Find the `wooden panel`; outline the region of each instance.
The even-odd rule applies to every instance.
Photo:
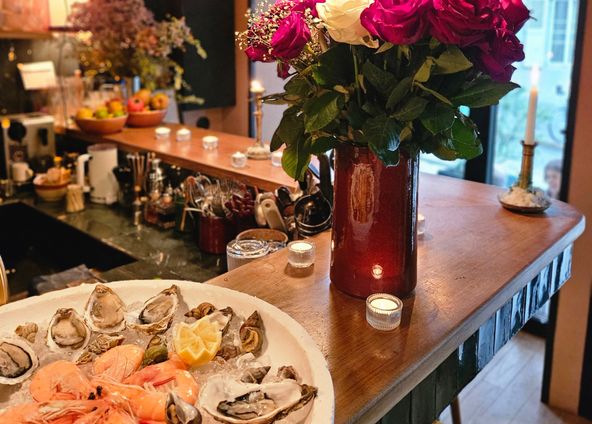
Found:
[[[414,294],[405,299],[401,328],[387,333],[374,330],[365,322],[365,302],[343,294],[330,285],[328,273],[330,260],[330,233],[324,233],[315,238],[317,256],[313,270],[297,273],[287,266],[286,252],[282,251],[211,280],[211,284],[233,288],[256,296],[281,308],[304,326],[327,358],[336,393],[336,423],[355,422],[376,423],[467,340],[477,342],[459,352],[459,361],[472,369],[485,365],[483,359],[478,363],[475,348],[480,339],[472,337],[499,309],[507,303],[575,240],[583,230],[583,217],[571,206],[556,201],[544,216],[517,215],[501,209],[497,201],[498,188],[439,176],[420,175],[420,211],[426,216],[428,232],[418,247],[418,285]],[[459,382],[470,381],[471,374],[459,373]],[[489,343],[495,348],[494,336]]]
[[[249,160],[245,168],[238,169],[231,166],[231,155],[237,151],[244,151],[255,141],[250,138],[224,133],[196,128],[191,128],[192,137],[190,141],[182,142],[175,142],[175,131],[183,126],[175,124],[166,124],[171,130],[171,141],[159,141],[155,139],[154,128],[125,128],[119,133],[102,136],[87,134],[73,128],[64,130],[67,136],[90,143],[109,142],[117,144],[121,149],[129,151],[151,151],[166,162],[219,178],[231,178],[262,189],[272,191],[281,186],[295,187],[297,183],[280,168],[272,166],[270,160]],[[201,138],[206,135],[215,135],[219,137],[219,146],[217,150],[208,151],[203,148]]]

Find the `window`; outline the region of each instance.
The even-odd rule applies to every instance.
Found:
[[[568,25],[568,19],[569,5],[568,0],[555,0],[552,29],[551,50],[551,62],[563,62],[566,58],[566,51],[568,35],[567,29]]]

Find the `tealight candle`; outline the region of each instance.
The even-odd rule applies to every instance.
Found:
[[[263,86],[260,81],[256,80],[252,80],[250,86],[250,92],[254,94],[262,94],[265,92],[265,88]]]
[[[185,128],[180,128],[182,129],[177,130],[176,135],[176,140],[179,141],[186,141],[190,140],[191,136],[191,132],[189,129]]]
[[[247,160],[247,156],[241,152],[239,151],[238,151],[231,155],[232,166],[236,168],[242,168],[246,166]]]
[[[426,224],[425,216],[423,214],[419,213],[418,212],[417,231],[418,236],[422,236],[425,234]]]
[[[211,135],[207,135],[209,136],[204,136],[202,139],[202,144],[204,149],[207,150],[212,150],[217,149],[219,140],[218,137]]]
[[[276,151],[271,153],[271,160],[272,166],[280,167],[282,166],[282,162],[283,152],[281,151]]]
[[[288,244],[288,263],[292,266],[296,268],[306,268],[314,264],[315,254],[315,247],[311,242],[305,241],[299,240],[301,241],[293,241]]]
[[[402,301],[398,298],[392,295],[384,293],[377,293],[369,296],[366,301],[366,320],[372,327],[378,330],[385,331],[393,330],[400,325],[402,309],[403,307]]]
[[[155,138],[158,140],[165,140],[169,139],[171,131],[171,129],[167,127],[164,127],[160,126],[162,127],[157,127],[155,130]]]

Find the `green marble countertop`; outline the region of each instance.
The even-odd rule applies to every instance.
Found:
[[[137,259],[137,261],[102,272],[100,277],[108,281],[114,281],[130,279],[149,279],[158,278],[177,279],[203,282],[223,273],[226,271],[226,259],[224,255],[214,255],[203,253],[198,248],[195,234],[186,233],[180,234],[172,230],[164,230],[154,226],[145,224],[134,226],[129,212],[116,205],[110,206],[94,204],[87,201],[85,210],[77,213],[66,213],[64,203],[50,203],[41,201],[30,193],[22,193],[4,202],[5,203],[21,201],[107,244],[120,250]]]

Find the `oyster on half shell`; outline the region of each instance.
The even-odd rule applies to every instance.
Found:
[[[18,384],[30,377],[38,366],[39,362],[37,356],[29,344],[23,340],[19,339],[4,338],[0,340],[0,384],[11,385]]]
[[[101,284],[97,284],[87,302],[85,310],[85,317],[90,328],[97,332],[109,334],[119,332],[125,329],[125,312],[126,308],[124,303],[114,291],[105,285]]]
[[[299,384],[295,381],[290,379],[260,384],[247,383],[235,380],[228,375],[219,374],[209,378],[200,392],[199,403],[202,408],[218,421],[225,423],[237,424],[241,423],[252,424],[267,424],[284,417],[301,408],[312,400],[316,394],[316,388]]]
[[[48,326],[46,342],[48,347],[55,352],[59,352],[63,350],[76,351],[82,349],[88,345],[91,335],[91,331],[81,316],[73,308],[59,308],[53,316]]]
[[[162,291],[155,296],[146,301],[137,317],[137,321],[133,323],[129,322],[129,327],[138,330],[151,334],[156,334],[161,333],[167,330],[171,323],[179,303],[178,288],[175,284]]]

